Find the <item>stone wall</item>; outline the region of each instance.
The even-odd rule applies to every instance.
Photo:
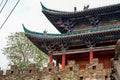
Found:
[[[112,68],[111,73],[111,80],[120,80],[120,38],[117,42],[115,49],[115,56],[111,61],[111,70]]]
[[[59,66],[54,66],[54,63],[50,64],[48,64],[46,68],[45,66],[42,71],[39,71],[39,70],[36,66],[35,64],[31,64],[26,68],[22,71],[19,71],[16,65],[11,66],[11,69],[6,71],[6,75],[3,75],[3,71],[1,69],[0,72],[0,80],[106,80],[105,78],[108,77],[108,79],[107,80],[109,80],[109,78],[111,70],[109,69],[104,69],[104,67],[102,63],[99,63],[98,59],[93,59],[92,64],[86,64],[86,68],[85,70],[81,70],[79,65],[74,63],[76,62],[74,61],[68,61],[68,65],[65,66],[65,70],[63,72]]]

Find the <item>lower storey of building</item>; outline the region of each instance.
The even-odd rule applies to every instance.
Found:
[[[112,58],[113,58],[115,54],[114,50],[104,50],[106,51],[102,50],[104,51],[94,51],[86,53],[83,53],[69,54],[58,55],[52,56],[56,58],[56,63],[58,64],[59,63],[65,65],[69,64],[68,63],[68,61],[73,60],[75,61],[75,63],[80,65],[80,69],[85,69],[86,68],[86,64],[92,63],[91,62],[93,58],[97,58],[100,64],[101,62],[104,66],[104,69],[109,69],[110,67],[110,62]]]

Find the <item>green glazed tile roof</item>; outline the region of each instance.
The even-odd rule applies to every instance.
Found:
[[[72,32],[61,34],[47,34],[36,32],[31,31],[24,27],[24,24],[23,26],[25,33],[31,34],[35,34],[43,37],[54,37],[52,38],[57,37],[65,37],[78,35],[91,34],[99,33],[112,31],[120,29],[120,25],[112,25],[101,27],[91,29],[76,31],[78,32]],[[46,35],[48,36],[45,36]]]
[[[89,12],[87,13],[92,12],[92,13],[98,11],[99,12],[100,11],[104,11],[102,12],[107,11],[117,9],[119,9],[120,8],[120,4],[117,4],[105,6],[101,7],[95,8],[84,10],[79,11],[75,12],[71,12],[61,11],[50,9],[46,7],[41,3],[42,9],[42,11],[46,11],[51,13],[60,14],[71,14],[78,13]]]

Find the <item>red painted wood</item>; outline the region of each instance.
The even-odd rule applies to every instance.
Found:
[[[95,51],[91,52],[93,53],[93,58],[98,58],[99,59],[99,63],[103,63],[105,69],[109,69],[110,67],[110,62],[111,58],[113,58],[115,54],[114,51],[115,50],[108,50],[104,51]],[[75,60],[75,63],[80,65],[81,70],[82,69],[85,69],[85,65],[90,63],[90,52],[88,53],[74,54],[66,54],[68,62],[70,60]]]
[[[62,71],[64,71],[66,59],[66,55],[64,53],[62,56]]]
[[[53,57],[52,53],[49,57],[49,63],[52,63],[53,61]]]
[[[92,64],[93,56],[93,51],[90,51],[89,56],[89,63]]]

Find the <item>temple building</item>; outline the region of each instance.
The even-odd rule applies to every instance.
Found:
[[[29,30],[23,25],[24,30],[26,35],[30,40],[34,44],[41,50],[46,54],[49,56],[49,63],[52,64],[53,62],[53,58],[56,62],[56,66],[58,66],[60,63],[61,65],[61,71],[64,72],[67,65],[69,65],[69,61],[73,61],[74,63],[74,65],[79,65],[80,70],[88,70],[88,64],[89,66],[91,65],[90,69],[94,70],[98,70],[98,66],[99,68],[102,64],[102,70],[109,70],[104,76],[105,78],[105,80],[109,80],[108,79],[110,73],[110,60],[114,57],[115,53],[114,48],[115,50],[115,45],[117,41],[120,37],[120,4],[117,4],[106,6],[96,8],[88,9],[88,8],[81,11],[76,11],[76,7],[74,11],[75,12],[69,12],[54,10],[46,8],[41,2],[41,4],[43,13],[46,17],[54,26],[61,34],[50,34],[45,31],[43,33],[31,31]],[[83,80],[83,75],[81,78],[79,75],[80,80]],[[70,68],[70,71],[74,70],[71,66]],[[60,80],[64,80],[62,79],[57,79]],[[82,72],[81,75],[83,74]]]

